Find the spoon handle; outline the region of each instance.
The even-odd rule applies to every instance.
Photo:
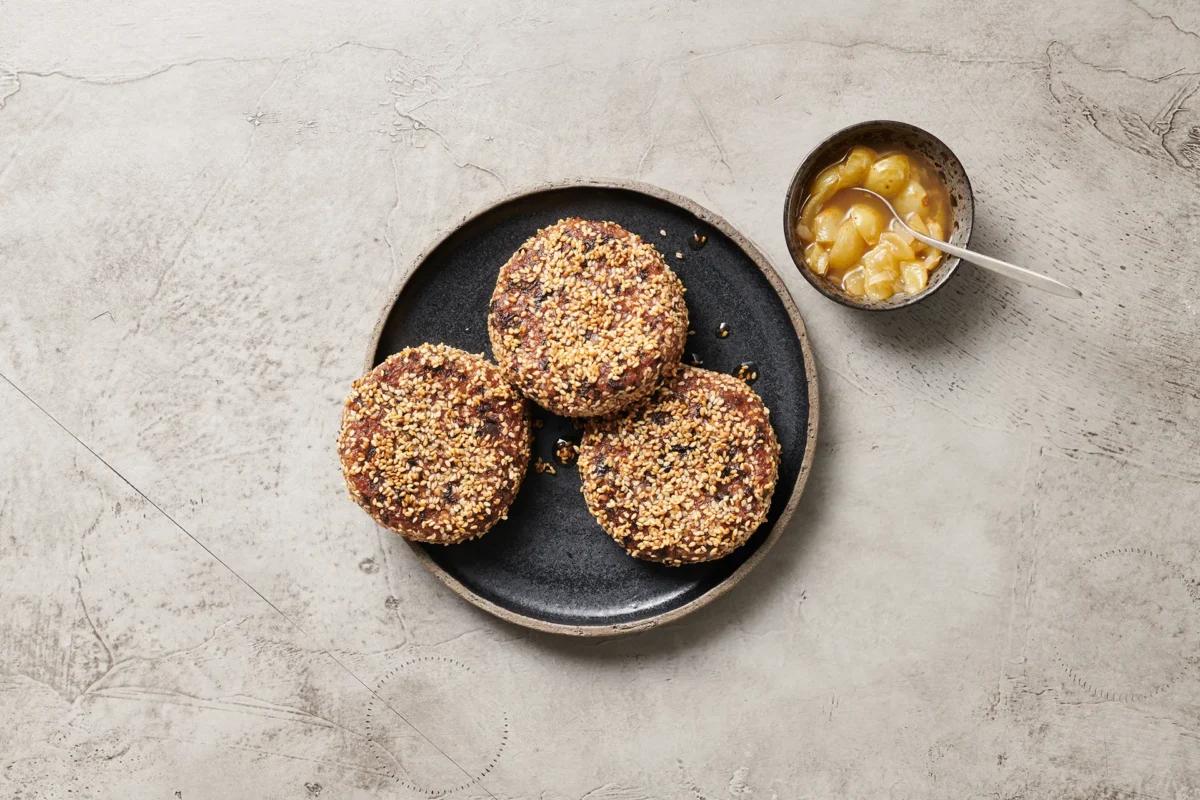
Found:
[[[927,245],[950,255],[956,256],[983,268],[1058,296],[1076,299],[1082,297],[1082,292],[1047,276],[977,252],[941,241],[920,233],[905,225],[913,236]]]
[[[857,191],[874,196],[890,211],[896,222],[918,240],[929,246],[1004,276],[1058,296],[1075,299],[1082,298],[1082,292],[1047,276],[986,255],[947,243],[916,231],[906,223],[887,198],[865,187],[851,187],[851,191]]]

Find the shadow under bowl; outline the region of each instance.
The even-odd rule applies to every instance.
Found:
[[[943,286],[955,272],[960,262],[958,257],[946,257],[930,275],[927,287],[917,294],[899,293],[884,301],[854,297],[808,268],[804,255],[804,244],[796,233],[795,225],[813,179],[824,168],[843,159],[852,147],[863,144],[877,151],[901,149],[915,152],[925,157],[934,167],[950,198],[952,225],[948,243],[968,247],[974,216],[974,196],[965,169],[950,148],[932,134],[908,123],[886,120],[875,120],[858,123],[838,131],[823,141],[806,156],[793,177],[786,195],[784,211],[784,233],[789,252],[796,266],[808,282],[827,298],[853,308],[874,311],[894,310],[919,302]]]

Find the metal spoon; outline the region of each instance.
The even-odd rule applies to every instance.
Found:
[[[916,239],[933,248],[1004,276],[1059,296],[1077,299],[1082,297],[1082,292],[1047,276],[983,254],[947,243],[916,231],[907,224],[886,198],[875,192],[861,187],[851,187],[850,191],[858,191],[871,195],[881,201],[905,230]]]

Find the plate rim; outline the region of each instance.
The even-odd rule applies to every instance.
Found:
[[[418,542],[404,540],[423,567],[458,596],[480,609],[511,624],[546,633],[582,637],[609,637],[649,630],[673,622],[706,606],[731,590],[757,565],[776,543],[791,520],[808,480],[815,452],[820,413],[819,388],[816,364],[804,321],[782,277],[762,250],[720,215],[682,195],[646,182],[621,179],[578,178],[538,183],[514,190],[444,226],[408,265],[392,290],[374,326],[365,358],[363,372],[372,369],[386,322],[404,290],[429,256],[466,225],[502,206],[524,198],[552,191],[579,188],[613,189],[638,193],[680,207],[733,240],[746,254],[768,281],[783,304],[801,348],[808,391],[809,410],[805,438],[805,452],[788,501],[764,540],[748,558],[723,580],[702,594],[682,605],[636,621],[590,625],[579,625],[553,622],[513,611],[476,594],[434,561]]]

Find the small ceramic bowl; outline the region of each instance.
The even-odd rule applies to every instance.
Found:
[[[789,251],[796,266],[813,287],[827,297],[849,307],[874,311],[893,310],[911,305],[927,297],[946,283],[960,263],[958,257],[947,257],[930,276],[927,287],[917,294],[897,294],[883,301],[852,297],[837,286],[809,269],[804,258],[804,246],[794,229],[809,185],[819,171],[843,158],[854,145],[865,145],[879,151],[904,147],[925,156],[935,167],[950,196],[953,226],[948,242],[967,248],[973,223],[974,201],[970,182],[960,161],[944,143],[930,133],[907,123],[884,120],[861,122],[836,132],[811,151],[798,168],[788,189],[784,211],[784,232]]]

